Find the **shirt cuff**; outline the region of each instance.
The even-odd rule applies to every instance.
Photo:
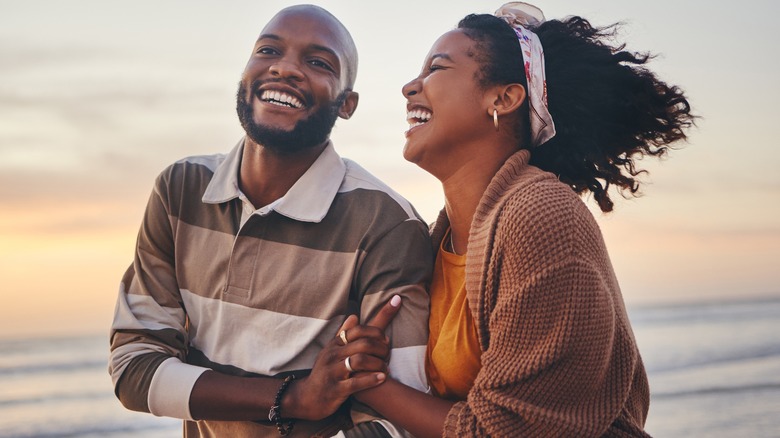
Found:
[[[155,415],[190,420],[194,420],[190,414],[189,403],[190,395],[195,383],[202,373],[209,369],[187,364],[174,357],[166,360],[159,365],[151,381],[148,397],[148,404],[150,412]]]
[[[390,376],[410,387],[426,393],[430,392],[425,371],[425,364],[426,344],[419,346],[412,346],[392,349],[388,369]]]

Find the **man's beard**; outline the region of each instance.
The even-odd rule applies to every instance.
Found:
[[[255,142],[279,155],[291,155],[323,144],[328,138],[338,116],[339,110],[346,98],[348,90],[343,91],[330,105],[323,106],[320,110],[305,119],[298,121],[291,132],[261,124],[255,123],[254,118],[253,108],[247,100],[255,97],[255,90],[259,89],[260,81],[255,80],[252,84],[252,93],[248,94],[243,82],[239,83],[236,100],[237,104],[237,113],[241,124],[248,136]],[[306,102],[311,102],[312,98],[308,98]]]

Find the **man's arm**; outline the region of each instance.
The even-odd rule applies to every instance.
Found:
[[[432,268],[432,258],[430,241],[426,226],[420,220],[408,219],[392,228],[375,244],[367,250],[359,271],[356,283],[363,294],[360,310],[361,321],[366,322],[396,294],[402,298],[400,310],[385,332],[391,340],[391,353],[388,368],[391,376],[418,390],[425,392],[429,390],[424,368],[425,352],[428,333],[427,326],[429,307],[428,287]],[[352,412],[353,422],[358,423],[376,419],[376,412],[359,403],[354,403]]]
[[[360,342],[352,342],[345,345],[335,336],[319,354],[310,375],[300,380],[294,381],[281,399],[281,411],[284,417],[308,420],[319,420],[333,414],[352,393],[381,384],[386,378],[386,372],[359,372],[351,376],[344,366],[344,359],[350,356],[353,368],[357,371],[385,370],[385,362],[389,349],[380,328],[357,326],[357,318],[353,316],[347,319],[338,331],[349,330],[352,337],[360,338]],[[230,376],[207,370],[196,382],[190,398],[190,406],[193,416],[198,419],[221,420],[257,420],[267,416],[281,383],[280,379],[266,378],[253,378]],[[385,318],[391,318],[395,310],[387,305],[382,312]]]
[[[154,190],[149,199],[137,241],[133,264],[126,272],[121,283],[111,330],[111,351],[109,368],[118,398],[129,409],[174,417],[191,419],[187,402],[190,391],[198,377],[207,369],[184,364],[188,340],[186,327],[187,321],[175,273],[173,227],[168,208],[166,186],[171,167],[157,178]]]
[[[360,307],[361,321],[368,321],[395,295],[399,295],[403,302],[401,309],[389,325],[386,332],[391,341],[391,359],[388,367],[392,377],[407,385],[422,391],[428,391],[428,386],[424,368],[424,361],[428,335],[429,296],[427,290],[432,270],[432,258],[430,241],[426,226],[420,221],[410,219],[399,224],[383,236],[380,241],[368,250],[360,269],[359,282],[365,294]]]
[[[109,368],[118,398],[129,409],[183,419],[251,420],[266,418],[281,383],[280,379],[230,376],[185,363],[188,344],[187,318],[179,291],[175,268],[174,232],[176,223],[169,211],[166,179],[169,173],[163,173],[158,179],[148,204],[138,239],[134,261],[122,280],[111,332],[111,351]],[[381,357],[386,356],[388,347],[381,331],[368,334],[368,341],[345,346],[331,341],[321,353],[310,376],[295,382],[285,394],[282,406],[284,416],[311,419],[323,418],[333,412],[352,392],[381,383],[384,373],[350,376],[343,367],[345,357],[360,354]],[[383,359],[361,361],[364,371],[384,370]]]

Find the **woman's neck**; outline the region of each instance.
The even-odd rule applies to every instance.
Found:
[[[456,171],[442,182],[445,199],[445,207],[451,228],[453,252],[457,254],[465,254],[467,249],[469,232],[472,221],[484,193],[492,179],[513,151],[503,154],[491,154],[493,159],[476,159]]]

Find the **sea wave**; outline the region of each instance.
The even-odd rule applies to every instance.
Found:
[[[141,436],[148,437],[150,432],[159,431],[159,432],[170,431],[177,431],[181,426],[171,426],[163,424],[126,423],[124,424],[107,424],[95,425],[92,427],[66,429],[60,429],[56,431],[46,430],[8,431],[0,431],[0,438],[66,438],[77,437],[81,438],[94,437]],[[165,435],[175,436],[168,433]]]
[[[775,391],[780,390],[780,382],[776,383],[763,383],[746,385],[732,386],[723,386],[699,388],[686,390],[658,392],[651,392],[651,395],[654,400],[663,399],[670,399],[686,397],[695,397],[703,395],[722,395],[727,396],[732,394],[745,393],[753,393],[767,391]]]
[[[0,408],[11,407],[25,405],[46,403],[59,402],[65,402],[85,400],[89,401],[101,399],[114,399],[113,393],[102,391],[91,391],[93,392],[63,393],[49,393],[44,396],[10,398],[0,399]]]
[[[714,366],[734,363],[754,361],[755,360],[776,357],[780,358],[780,345],[766,345],[755,348],[740,350],[735,349],[729,350],[725,349],[708,352],[688,357],[684,361],[679,359],[662,363],[657,362],[646,363],[647,372],[655,374],[661,374],[696,368],[704,366]]]
[[[6,366],[0,366],[0,376],[25,375],[50,373],[73,372],[88,370],[94,370],[98,368],[107,368],[107,360],[80,360],[74,361],[55,363],[40,363],[18,364]]]
[[[682,323],[688,325],[697,324],[703,322],[720,324],[744,321],[755,321],[763,319],[777,320],[780,313],[780,299],[773,297],[768,298],[725,301],[719,301],[676,304],[666,304],[638,306],[629,307],[628,311],[632,325],[637,326],[652,326],[665,325],[671,323]]]

